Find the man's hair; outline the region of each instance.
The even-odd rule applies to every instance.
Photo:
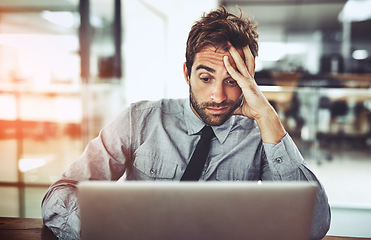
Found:
[[[200,52],[205,46],[212,46],[217,49],[221,49],[225,51],[228,51],[230,47],[228,43],[229,41],[236,49],[241,49],[246,46],[249,45],[251,51],[254,57],[256,57],[258,52],[258,42],[257,44],[258,33],[256,32],[257,26],[256,22],[251,19],[244,17],[241,8],[239,17],[231,13],[229,13],[225,7],[221,6],[220,8],[207,14],[202,16],[201,19],[194,24],[189,32],[186,49],[186,65],[189,76],[190,74],[196,53]]]

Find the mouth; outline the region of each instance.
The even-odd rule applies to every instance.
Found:
[[[208,107],[207,110],[213,115],[220,115],[226,113],[228,111],[228,107],[223,107],[219,108],[213,107]]]

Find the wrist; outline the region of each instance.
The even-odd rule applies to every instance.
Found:
[[[255,119],[257,123],[261,133],[262,141],[265,143],[269,143],[276,144],[280,142],[282,138],[286,135],[286,132],[276,112],[275,112],[273,108],[272,109],[272,110],[261,116],[257,119]]]

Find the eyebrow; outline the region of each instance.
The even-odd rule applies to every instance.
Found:
[[[200,65],[196,67],[196,71],[200,69],[203,69],[209,72],[214,73],[215,73],[215,70],[211,68],[204,65]]]

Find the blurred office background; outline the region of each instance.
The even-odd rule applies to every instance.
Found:
[[[327,191],[333,212],[333,220],[329,234],[371,237],[371,12],[371,0],[365,0],[201,0],[61,0],[57,1],[35,0],[0,0],[0,216],[41,218],[40,203],[46,190],[82,152],[88,141],[98,135],[100,129],[117,115],[122,108],[135,101],[148,99],[188,97],[188,87],[183,79],[182,66],[184,59],[186,37],[192,24],[205,11],[217,8],[221,3],[238,15],[237,4],[247,14],[254,17],[259,24],[259,55],[256,60],[256,80],[279,114],[287,130],[291,134],[311,168],[319,178]]]

